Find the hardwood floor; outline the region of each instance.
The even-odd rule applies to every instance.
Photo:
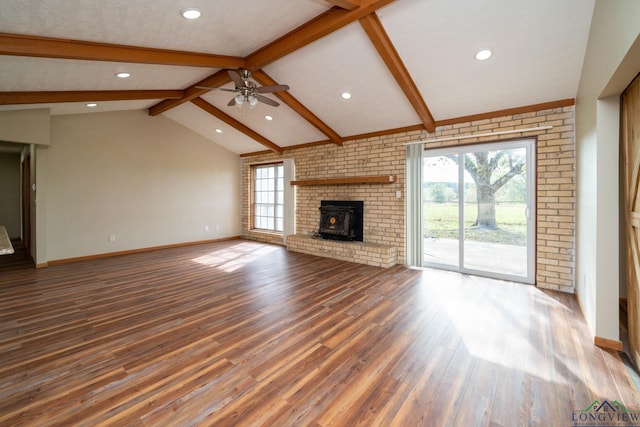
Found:
[[[15,251],[13,254],[0,256],[0,274],[7,271],[23,269],[36,268],[33,260],[29,254],[27,249],[22,241],[18,239],[12,239],[12,245]]]
[[[630,411],[640,411],[640,398],[616,352],[595,348],[573,295],[542,291],[534,287],[431,270],[414,270],[399,266],[383,269],[287,252],[284,248],[247,241],[234,241],[172,249],[0,274],[0,425],[256,426],[462,426],[571,425],[572,412],[585,409],[595,400],[621,401]]]

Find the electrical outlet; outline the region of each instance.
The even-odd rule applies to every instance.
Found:
[[[116,240],[116,236],[112,234],[113,235],[109,235],[108,240],[110,242],[115,242]]]
[[[216,230],[219,231],[220,229],[220,225],[218,224],[216,224]]]
[[[204,231],[207,232],[209,232],[209,226],[207,225],[204,226]]]

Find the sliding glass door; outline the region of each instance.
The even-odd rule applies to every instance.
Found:
[[[423,160],[423,188],[424,265],[475,274],[530,283],[534,283],[535,255],[535,169],[534,140],[519,140],[500,143],[474,145],[433,150],[425,150]]]

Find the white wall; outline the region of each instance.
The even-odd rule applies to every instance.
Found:
[[[51,146],[37,147],[36,200],[39,215],[37,264],[55,260],[134,249],[236,236],[241,233],[240,194],[240,157],[162,116],[151,117],[144,111],[119,112],[56,116],[51,117]],[[110,234],[115,236],[115,242],[108,241]],[[209,225],[209,233],[203,229]]]
[[[0,140],[19,143],[23,143],[48,145],[50,142],[50,109],[26,109],[28,110],[6,111],[0,112]]]
[[[577,267],[576,290],[593,334],[598,337],[615,340],[619,339],[618,297],[619,291],[619,262],[618,211],[619,95],[640,69],[640,62],[636,62],[636,51],[640,46],[636,41],[640,33],[640,2],[633,0],[620,0],[616,1],[596,0],[588,43],[576,103],[576,132],[578,164],[577,185],[578,190],[577,235]]]

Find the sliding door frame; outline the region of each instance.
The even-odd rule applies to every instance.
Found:
[[[459,197],[458,204],[458,266],[431,262],[424,262],[424,266],[481,276],[530,284],[535,284],[536,273],[535,269],[536,261],[536,171],[536,138],[519,138],[489,143],[467,144],[442,148],[427,149],[423,150],[423,158],[452,154],[456,154],[458,158],[458,193]],[[527,271],[526,276],[521,276],[475,269],[464,267],[465,254],[464,221],[464,176],[465,172],[464,163],[460,161],[467,152],[493,151],[503,149],[515,149],[523,147],[526,151],[526,210],[525,215],[527,219],[526,231],[527,235]],[[423,211],[422,206],[420,210],[421,216]]]

